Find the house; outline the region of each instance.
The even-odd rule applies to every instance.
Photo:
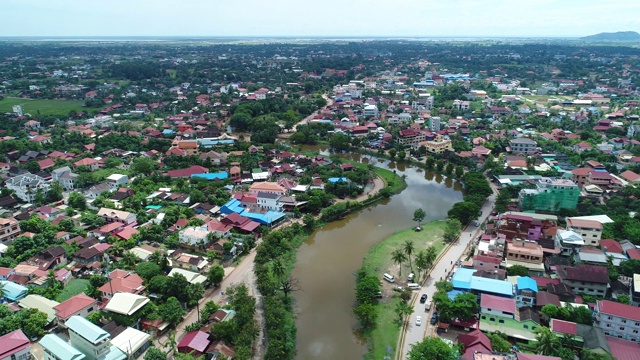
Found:
[[[43,178],[37,175],[28,172],[6,180],[5,185],[8,189],[14,191],[15,195],[23,201],[29,203],[34,202],[38,193],[45,194],[50,190],[50,184]]]
[[[521,211],[534,210],[542,212],[554,212],[563,209],[575,209],[577,205],[580,194],[580,190],[577,184],[570,180],[564,179],[541,178],[536,184],[536,189],[523,189],[519,192],[518,201]]]
[[[76,168],[80,166],[84,166],[87,167],[92,171],[97,171],[100,167],[99,161],[97,159],[89,158],[83,158],[73,163],[74,168]]]
[[[195,356],[199,356],[204,355],[211,342],[209,338],[209,334],[201,331],[193,331],[185,334],[182,340],[178,343],[177,348],[179,353],[190,353]]]
[[[609,258],[606,254],[599,249],[594,247],[586,246],[579,249],[574,255],[574,261],[577,263],[582,263],[596,265],[600,265],[607,266]],[[627,259],[623,255],[622,258]]]
[[[480,330],[487,332],[492,332],[499,331],[512,338],[528,341],[535,340],[536,336],[534,330],[540,325],[540,321],[535,312],[528,307],[521,308],[520,310],[515,309],[515,300],[508,301],[503,301],[500,297],[495,297],[489,301],[485,302],[485,306],[481,305],[480,318]]]
[[[73,258],[76,263],[80,266],[87,265],[100,261],[102,254],[100,251],[93,247],[86,247],[79,250],[74,253]]]
[[[280,202],[281,195],[273,193],[265,192],[257,192],[257,205],[262,208],[265,209],[277,211],[282,211],[283,206]]]
[[[165,173],[165,175],[174,178],[188,178],[192,177],[192,175],[209,173],[209,169],[198,165],[194,165],[187,168],[174,170],[170,170]]]
[[[594,311],[596,324],[603,330],[605,335],[611,336],[635,342],[640,342],[640,314],[637,307],[607,300],[597,300]]]
[[[8,245],[12,243],[13,240],[18,237],[21,233],[19,223],[16,219],[12,218],[0,218],[0,244]]]
[[[409,129],[400,130],[398,134],[398,142],[404,146],[411,147],[417,149],[420,145],[420,143],[426,140],[426,136],[424,132],[418,129],[413,129],[409,128]]]
[[[195,272],[201,272],[209,263],[204,257],[185,253],[180,249],[170,252],[170,257],[172,261],[172,267],[176,267],[184,269]]]
[[[90,187],[88,190],[84,191],[84,195],[89,199],[94,199],[100,196],[102,193],[111,191],[111,190],[110,186],[106,183],[100,183]]]
[[[58,336],[53,334],[47,334],[39,341],[39,345],[42,347],[44,360],[88,360],[85,354],[84,354]]]
[[[536,281],[530,277],[526,276],[524,277],[520,276],[517,280],[515,292],[516,292],[516,303],[518,308],[525,307],[533,307],[536,303],[538,288]]]
[[[31,345],[29,340],[22,330],[18,329],[1,336],[0,337],[0,360],[31,360],[30,345]]]
[[[104,225],[97,229],[95,229],[89,232],[89,235],[95,237],[99,239],[103,239],[108,237],[116,232],[120,231],[124,228],[125,224],[121,222],[112,222]]]
[[[619,176],[630,183],[635,184],[640,183],[640,175],[630,170],[625,170],[627,171],[622,172]]]
[[[46,314],[47,316],[47,325],[52,323],[55,319],[55,312],[54,307],[60,304],[59,302],[48,299],[40,295],[30,294],[23,298],[18,301],[19,306],[24,309],[36,309]]]
[[[607,292],[609,281],[608,269],[604,266],[591,265],[587,264],[577,264],[573,266],[558,266],[556,271],[557,277],[561,280],[562,284],[566,285],[571,289],[574,294],[585,294],[597,296],[604,296]]]
[[[3,296],[6,299],[10,301],[16,301],[26,296],[28,292],[28,288],[24,286],[18,284],[12,281],[4,280],[0,282],[4,291]]]
[[[129,183],[129,179],[127,175],[119,174],[113,174],[108,177],[107,177],[106,181],[109,186],[111,191],[115,191],[119,189],[120,187],[125,185]]]
[[[567,230],[573,231],[581,235],[586,245],[597,247],[599,246],[603,228],[602,223],[594,220],[588,220],[577,218],[566,218]]]
[[[511,243],[507,243],[506,258],[507,266],[520,265],[525,267],[531,271],[540,272],[544,273],[543,256],[543,247],[536,242],[522,239],[513,239]]]
[[[447,137],[437,134],[433,140],[427,140],[420,142],[419,146],[425,146],[427,152],[431,154],[442,154],[449,151],[453,151],[452,141]]]
[[[198,155],[199,149],[199,144],[197,140],[174,140],[169,151],[176,149],[182,152],[184,156],[189,156]]]
[[[186,244],[192,246],[203,246],[207,245],[209,241],[208,238],[209,232],[207,226],[203,225],[204,226],[195,226],[187,227],[179,231],[179,239],[180,243]]]
[[[223,358],[227,359],[231,359],[235,356],[235,351],[233,347],[229,345],[227,345],[224,341],[220,340],[212,341],[206,351],[208,355],[212,356],[211,360],[215,360]]]
[[[97,215],[104,218],[107,223],[120,222],[126,225],[135,225],[137,220],[136,218],[136,214],[130,212],[111,209],[102,207],[98,212]]]
[[[491,354],[493,351],[490,339],[481,331],[476,329],[468,333],[459,333],[457,339],[459,344],[462,344],[464,348],[464,352],[460,358],[460,359],[465,360],[474,360],[474,354],[477,353]]]
[[[212,150],[210,151],[199,154],[199,158],[202,160],[210,159],[211,164],[216,166],[218,165],[225,164],[227,161],[227,157],[226,153],[221,153]]]
[[[105,307],[104,310],[110,312],[126,316],[131,316],[144,307],[148,303],[150,302],[150,299],[145,296],[137,294],[119,292],[114,294]]]
[[[249,193],[253,194],[257,196],[260,193],[266,194],[268,193],[277,195],[281,196],[286,194],[286,189],[282,186],[275,182],[254,182],[249,188]]]
[[[575,152],[582,153],[583,151],[592,149],[592,146],[589,144],[583,141],[579,143],[578,143],[573,146],[573,149]]]
[[[143,284],[143,280],[136,274],[117,269],[112,271],[109,275],[110,281],[109,281],[98,289],[102,294],[103,302],[105,302],[112,298],[114,294],[120,293],[141,294],[146,288]]]
[[[484,315],[494,315],[498,316],[511,318],[515,318],[516,311],[516,300],[487,294],[481,294],[480,305],[481,310],[479,311]]]
[[[65,166],[60,168],[56,169],[51,172],[52,177],[52,181],[58,181],[64,190],[72,190],[76,188],[76,181],[79,175],[72,172],[72,170],[67,166]]]
[[[529,138],[523,138],[519,138],[513,139],[509,141],[509,147],[511,152],[517,154],[534,155],[537,151],[537,142]]]
[[[100,360],[112,359],[117,360],[122,360],[126,359],[126,355],[116,348],[111,345],[110,338],[110,334],[96,325],[85,319],[76,315],[65,322],[65,326],[68,330],[69,339],[72,346],[77,349],[85,355],[87,359]]]
[[[198,283],[202,284],[206,282],[207,280],[206,276],[201,275],[198,273],[186,270],[179,268],[174,268],[169,272],[168,276],[170,277],[174,275],[175,274],[179,274],[185,277],[190,284],[194,284]]]
[[[560,254],[564,256],[571,256],[581,248],[585,243],[583,239],[580,235],[573,231],[569,230],[563,230],[559,229],[556,233],[555,240],[555,247],[561,251]]]
[[[126,329],[116,336],[111,339],[111,344],[116,347],[122,352],[127,355],[127,359],[136,359],[141,358],[143,353],[148,349],[151,344],[151,335],[131,327],[127,327]]]
[[[58,325],[63,326],[66,321],[72,316],[77,315],[85,318],[94,312],[98,310],[97,300],[90,297],[82,293],[72,297],[65,301],[53,307],[58,324]]]

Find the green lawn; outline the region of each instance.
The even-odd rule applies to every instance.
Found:
[[[365,257],[363,267],[368,273],[375,274],[381,277],[383,273],[396,266],[391,259],[391,251],[401,247],[406,240],[413,240],[416,252],[425,249],[430,245],[435,246],[439,255],[444,247],[443,238],[446,221],[433,221],[422,226],[422,231],[416,232],[413,228],[398,232],[371,248]],[[399,297],[395,296],[386,302],[378,304],[378,317],[376,326],[367,337],[369,351],[365,357],[367,359],[382,359],[387,354],[386,347],[390,346],[395,349],[401,326],[396,322],[395,306],[400,301]],[[402,273],[404,277],[410,272],[409,264],[403,264]],[[399,277],[398,272],[391,274]]]
[[[78,112],[85,111],[92,111],[97,109],[83,107],[85,101],[79,100],[60,100],[38,99],[6,98],[0,101],[0,113],[13,112],[12,106],[17,105],[22,105],[24,113],[28,113],[35,116],[38,111],[43,115],[48,115],[67,116],[70,110],[74,110]]]
[[[63,302],[63,301],[67,300],[73,296],[82,293],[86,289],[89,284],[89,280],[83,279],[72,279],[64,288],[62,292],[57,296],[55,300],[59,302]]]
[[[126,170],[115,168],[110,168],[106,169],[101,169],[93,172],[95,176],[98,181],[102,181],[104,180],[111,175],[116,174],[129,175],[133,172],[130,170]]]

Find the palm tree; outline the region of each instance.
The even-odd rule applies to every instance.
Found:
[[[0,281],[0,298],[4,298],[5,291],[4,287],[5,285],[4,281]]]
[[[424,269],[425,273],[428,267],[427,256],[426,252],[423,249],[416,254],[415,261],[418,271],[418,279],[420,279],[420,274]]]
[[[403,249],[405,254],[406,254],[410,264],[410,268],[411,272],[413,272],[412,263],[412,259],[411,255],[413,254],[415,249],[414,244],[412,240],[406,240],[404,243]]]
[[[126,269],[133,269],[141,260],[137,255],[130,251],[125,251],[127,252],[124,252],[122,257],[120,261],[120,264]]]
[[[541,326],[534,330],[536,334],[536,341],[534,345],[537,354],[542,355],[550,355],[554,354],[556,350],[562,345],[559,339],[548,327]]]
[[[149,256],[148,261],[155,263],[164,271],[169,267],[169,261],[168,256],[165,252],[155,251]]]
[[[285,270],[284,266],[280,260],[281,259],[276,259],[272,261],[271,267],[271,271],[278,281],[283,278],[285,274]]]
[[[437,258],[437,252],[436,248],[432,245],[430,245],[426,250],[426,256],[427,268],[431,267],[434,263]]]
[[[397,249],[392,252],[391,256],[394,263],[399,264],[400,269],[399,270],[399,276],[402,277],[401,273],[402,263],[407,260],[407,258],[404,252],[400,249]]]

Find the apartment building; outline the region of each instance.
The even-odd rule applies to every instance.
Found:
[[[29,203],[34,201],[39,192],[43,195],[47,193],[50,189],[50,184],[43,178],[37,175],[29,173],[25,173],[6,180],[5,186],[10,190],[14,191],[15,195],[23,201]]]
[[[597,221],[574,218],[567,218],[566,221],[567,225],[567,229],[575,232],[581,235],[585,243],[585,245],[597,247],[599,246],[602,233],[603,227],[601,223]]]
[[[637,307],[607,300],[598,300],[595,307],[596,321],[597,325],[603,330],[605,335],[640,343],[640,313]]]
[[[509,141],[509,146],[512,153],[516,154],[520,154],[531,155],[537,153],[537,142],[529,138],[517,138]]]
[[[577,295],[582,294],[597,296],[604,296],[607,292],[609,281],[609,276],[607,267],[603,266],[584,264],[577,264],[574,266],[557,266],[557,275],[561,282],[572,289],[573,293]]]
[[[522,211],[533,210],[539,211],[554,212],[563,209],[575,209],[577,205],[580,194],[580,190],[577,184],[570,180],[562,179],[541,178],[536,185],[536,189],[522,189],[519,194],[519,205]]]
[[[0,218],[0,244],[9,245],[14,239],[18,237],[21,232],[20,227],[18,221],[12,218],[7,219],[3,218]]]

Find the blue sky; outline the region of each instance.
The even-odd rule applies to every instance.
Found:
[[[590,35],[595,33],[632,30],[640,32],[640,1],[632,0],[416,0],[325,0],[321,1],[301,0],[109,0],[0,0],[0,12],[3,16],[0,25],[0,36],[269,36],[389,36],[463,37],[474,36],[524,36],[569,37]]]

